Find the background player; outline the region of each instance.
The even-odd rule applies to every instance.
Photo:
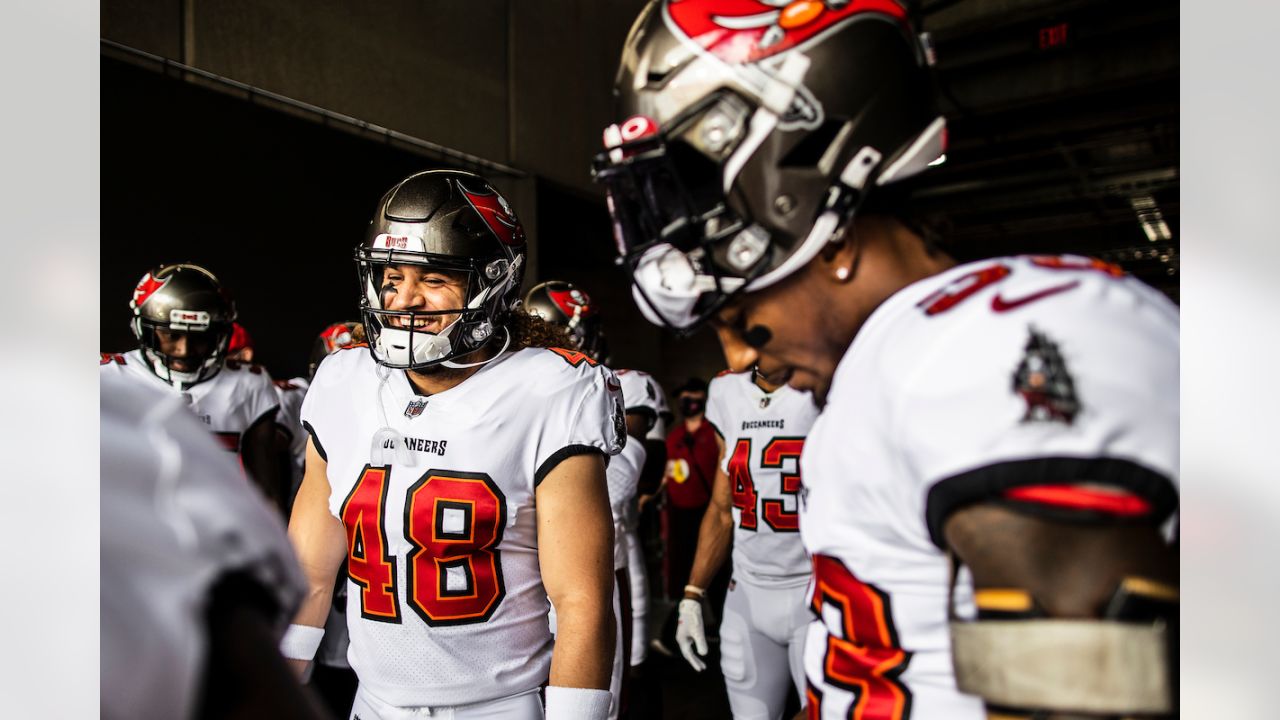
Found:
[[[101,377],[101,717],[111,720],[256,717],[323,718],[314,701],[300,688],[277,651],[281,628],[300,602],[305,584],[279,518],[261,498],[238,478],[239,471],[180,400],[161,389],[112,374]]]
[[[809,618],[805,595],[812,571],[799,534],[798,505],[802,482],[798,466],[805,439],[819,412],[809,393],[792,389],[778,379],[772,382],[755,372],[723,373],[710,382],[706,420],[715,429],[720,447],[720,462],[710,503],[701,525],[689,583],[680,604],[676,639],[685,658],[699,672],[706,666],[698,656],[708,652],[701,605],[707,589],[732,546],[733,578],[726,596],[720,628],[721,665],[734,718],[778,719],[785,710],[789,677],[801,699],[804,695],[803,649]]]
[[[228,450],[238,452],[249,475],[276,504],[283,507],[287,497],[284,452],[276,437],[277,398],[269,375],[260,366],[223,362],[236,314],[233,301],[212,273],[192,263],[162,266],[144,275],[136,287],[129,305],[133,313],[131,326],[140,347],[123,354],[102,354],[100,362],[101,375],[119,375],[132,381],[158,387],[182,398]]]
[[[1169,713],[1177,700],[1167,627],[1177,621],[1177,551],[1168,539],[1178,499],[1178,316],[1170,301],[1111,266],[1075,256],[1001,258],[958,266],[935,247],[932,226],[911,197],[945,149],[945,123],[934,108],[925,53],[900,6],[891,2],[817,5],[805,23],[704,31],[724,13],[712,0],[649,4],[628,38],[617,86],[624,120],[605,134],[611,149],[596,160],[642,308],[653,321],[687,329],[713,316],[730,366],[786,376],[793,387],[810,388],[825,410],[811,431],[803,461],[802,538],[814,561],[813,622],[806,647],[809,716],[983,718],[983,696],[993,713],[1028,715],[1034,711],[1123,715]],[[950,623],[952,607],[964,617],[976,606],[976,621]],[[950,595],[957,560],[967,567]]]
[[[302,421],[310,436],[306,472],[289,528],[308,577],[310,594],[285,640],[287,657],[311,660],[323,631],[335,575],[345,557],[348,567],[349,661],[361,680],[352,714],[367,720],[441,711],[454,718],[489,717],[534,718],[543,712],[538,690],[546,683],[546,716],[604,718],[609,706],[609,666],[614,647],[612,600],[613,535],[605,483],[605,456],[618,453],[625,439],[620,395],[614,374],[579,353],[532,347],[559,334],[516,308],[526,249],[522,229],[502,197],[479,176],[450,170],[411,175],[383,196],[356,257],[362,283],[361,318],[370,344],[339,351],[322,362],[303,404]],[[557,606],[559,628],[553,649],[547,623],[548,599]]]
[[[644,439],[652,430],[665,403],[660,404],[661,390],[646,372],[618,369],[615,374],[621,385],[629,441],[620,454],[612,459],[607,470],[608,489],[615,530],[615,569],[620,596],[619,639],[611,682],[615,698],[609,717],[617,717],[629,693],[624,693],[626,669],[643,661],[643,653],[635,663],[635,646],[644,644],[645,633],[644,618],[635,621],[634,610],[637,591],[647,594],[647,579],[634,523],[627,525],[635,516],[636,495],[644,469],[657,470],[653,464],[646,461],[647,449]],[[566,330],[573,345],[596,361],[607,361],[603,354],[607,352],[600,313],[585,292],[568,282],[553,280],[535,285],[525,296],[523,303],[525,311]],[[634,589],[631,579],[638,576],[640,581]],[[647,595],[642,605],[647,609]]]

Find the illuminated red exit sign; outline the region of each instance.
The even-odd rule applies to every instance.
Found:
[[[1039,46],[1040,50],[1048,50],[1065,46],[1068,42],[1069,30],[1069,23],[1065,22],[1039,29],[1038,34]]]

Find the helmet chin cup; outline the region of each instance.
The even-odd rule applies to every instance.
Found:
[[[196,372],[184,372],[171,369],[166,362],[164,356],[148,348],[143,349],[145,358],[149,363],[154,374],[178,390],[190,387],[213,376],[207,372],[209,363],[207,360]]]
[[[447,334],[452,325],[440,334],[416,333],[400,328],[385,327],[378,333],[375,349],[379,359],[396,366],[417,366],[438,361],[449,356],[453,346]]]
[[[699,312],[698,303],[705,293],[717,291],[726,298],[744,285],[742,278],[726,277],[716,278],[710,275],[699,273],[689,255],[668,244],[661,244],[651,248],[642,255],[633,272],[633,295],[642,312],[650,322],[680,330],[688,329],[702,320],[706,313]]]

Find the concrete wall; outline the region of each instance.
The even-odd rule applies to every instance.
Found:
[[[299,100],[535,174],[594,197],[600,195],[590,182],[588,167],[604,126],[611,120],[611,85],[623,39],[643,0],[384,0],[375,3],[329,0],[103,0],[102,33],[105,38]]]

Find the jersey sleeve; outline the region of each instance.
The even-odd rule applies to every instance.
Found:
[[[538,443],[536,468],[534,480],[536,485],[563,460],[574,455],[597,452],[608,457],[618,454],[626,442],[625,412],[621,385],[614,373],[603,365],[595,365],[585,362],[567,366],[554,351],[547,351],[547,356],[541,359],[553,366],[548,379],[550,387],[545,397],[551,400],[541,411],[543,417],[542,432]]]
[[[354,351],[345,349],[325,357],[320,363],[303,398],[299,414],[299,421],[302,429],[310,439],[321,458],[328,462],[328,457],[324,443],[327,431],[331,431],[325,410],[325,400],[335,391],[340,391],[340,381],[337,377],[341,372],[340,364],[345,354]]]
[[[630,442],[625,444],[620,453],[612,458],[607,470],[608,495],[615,522],[621,522],[624,516],[626,504],[633,499],[636,494],[640,474],[646,460],[646,451],[642,443]]]
[[[264,367],[254,366],[255,370],[241,369],[247,379],[245,398],[245,415],[250,429],[262,422],[275,421],[280,402],[271,377]]]
[[[1124,519],[1163,522],[1177,509],[1179,398],[1179,348],[1176,310],[1161,296],[1130,279],[1086,283],[1076,290],[1002,314],[984,309],[944,327],[918,347],[926,350],[888,385],[894,394],[888,438],[899,444],[901,460],[921,487],[931,541],[942,548],[942,525],[952,512],[968,503],[990,501],[1025,505],[1022,509],[1094,520]]]

